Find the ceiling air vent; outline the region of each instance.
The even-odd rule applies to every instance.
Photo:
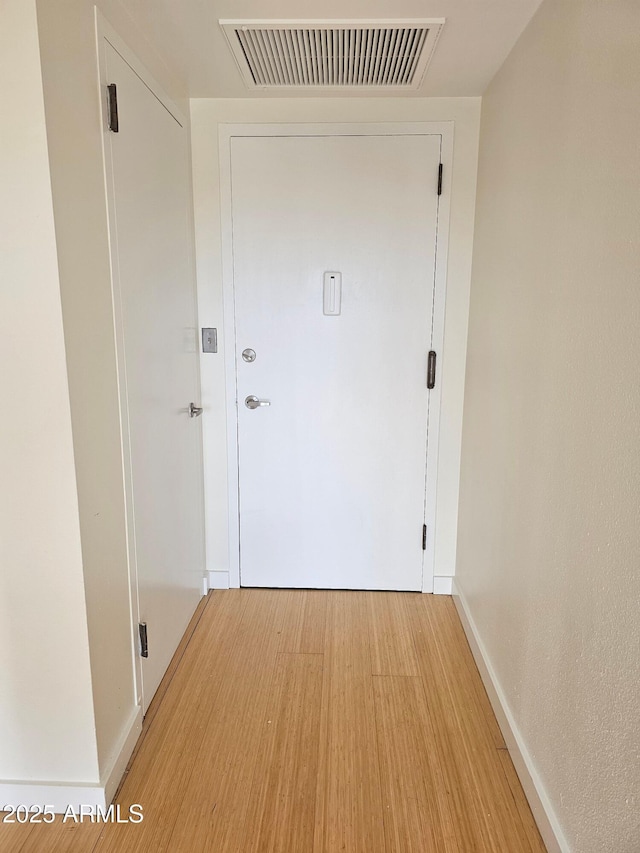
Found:
[[[251,88],[332,88],[404,90],[417,89],[421,83],[445,19],[354,21],[263,21],[221,20],[220,24],[226,35],[245,82]]]

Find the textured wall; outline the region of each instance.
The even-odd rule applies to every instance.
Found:
[[[546,0],[483,99],[480,163],[465,405],[457,579],[519,728],[573,850],[577,853],[636,853],[640,848],[640,422],[640,251],[640,5],[634,0]]]

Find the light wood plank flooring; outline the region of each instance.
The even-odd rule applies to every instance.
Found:
[[[537,853],[545,850],[514,770],[450,598],[418,594],[244,589],[212,592],[198,610],[146,718],[144,731],[116,799],[124,813],[133,802],[143,805],[145,821],[136,825],[62,824],[60,816],[53,825],[0,826],[0,849],[5,853],[337,853]]]

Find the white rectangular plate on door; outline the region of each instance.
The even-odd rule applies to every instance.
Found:
[[[323,283],[323,310],[325,315],[330,316],[339,316],[341,312],[342,290],[342,276],[340,272],[328,272],[324,272]]]

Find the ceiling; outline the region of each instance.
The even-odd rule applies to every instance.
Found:
[[[201,98],[295,97],[334,96],[334,92],[315,93],[306,88],[302,93],[289,90],[252,90],[246,87],[219,24],[218,19],[357,19],[446,18],[445,24],[423,83],[416,91],[401,92],[400,97],[481,96],[540,4],[542,0],[179,0],[121,0],[129,13],[158,46],[160,50],[186,83],[190,97]],[[376,96],[376,90],[363,91],[361,95]],[[354,93],[337,91],[336,96]]]

